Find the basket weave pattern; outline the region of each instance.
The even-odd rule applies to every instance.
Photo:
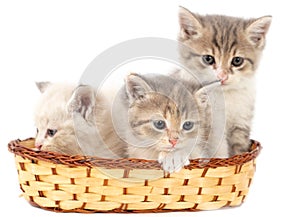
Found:
[[[15,159],[20,185],[24,198],[33,205],[49,210],[61,212],[150,212],[211,210],[227,206],[236,206],[241,204],[247,195],[255,170],[255,160],[261,149],[260,143],[253,141],[251,152],[224,159],[192,159],[191,164],[177,173],[166,174],[160,169],[160,165],[155,161],[136,159],[121,159],[117,160],[96,158],[81,156],[70,156],[41,151],[35,151],[30,148],[34,143],[33,138],[22,141],[18,140],[10,142],[8,147],[11,152],[15,154]]]

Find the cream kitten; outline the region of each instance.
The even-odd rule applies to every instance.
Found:
[[[206,93],[203,89],[196,90],[192,93],[179,82],[168,76],[160,75],[145,75],[131,74],[126,78],[125,85],[117,95],[114,101],[112,109],[113,121],[116,131],[121,138],[128,143],[128,157],[158,160],[162,165],[164,170],[170,172],[178,171],[185,165],[189,164],[189,159],[194,158],[219,156],[220,157],[228,157],[227,149],[220,150],[213,144],[207,146],[207,140],[210,128],[209,126],[210,122],[206,112],[207,97],[205,97]]]
[[[72,155],[80,154],[96,156],[106,158],[122,158],[127,156],[126,151],[126,147],[117,136],[111,136],[114,134],[111,121],[108,117],[108,109],[104,97],[98,96],[94,90],[88,86],[81,86],[77,87],[74,85],[44,82],[40,82],[36,84],[42,93],[37,105],[35,113],[35,124],[37,128],[37,134],[35,144],[36,148],[46,151],[52,151]]]
[[[249,150],[249,138],[254,111],[255,95],[255,72],[258,66],[261,55],[265,45],[265,37],[271,23],[271,16],[267,16],[255,19],[245,19],[233,17],[217,15],[210,15],[202,16],[191,12],[184,8],[180,8],[179,16],[180,26],[179,41],[184,45],[180,47],[181,62],[191,73],[180,70],[173,75],[180,79],[192,81],[195,80],[191,74],[197,77],[203,84],[208,83],[217,79],[222,83],[223,92],[225,99],[226,132],[227,140],[230,146],[230,151],[231,155],[238,154]]]

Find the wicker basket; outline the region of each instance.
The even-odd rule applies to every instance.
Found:
[[[82,213],[97,212],[153,212],[210,210],[228,206],[239,206],[245,199],[255,171],[255,160],[261,149],[260,143],[253,141],[250,152],[224,159],[210,159],[192,160],[191,164],[177,173],[166,174],[160,169],[160,165],[155,161],[136,159],[120,159],[116,160],[95,158],[82,156],[70,156],[42,151],[35,151],[31,149],[34,143],[34,139],[11,141],[8,146],[9,150],[14,153],[20,186],[24,197],[31,205],[58,212],[78,212]],[[115,174],[113,179],[107,172]],[[148,178],[161,176],[159,178]]]

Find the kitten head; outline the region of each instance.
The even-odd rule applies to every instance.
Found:
[[[186,9],[181,7],[179,13],[180,32],[178,38],[183,44],[180,49],[180,53],[183,63],[193,71],[197,73],[203,73],[199,76],[209,80],[216,79],[220,79],[224,87],[229,86],[236,85],[243,81],[253,77],[258,65],[261,54],[265,45],[265,37],[271,23],[272,16],[266,16],[255,19],[245,19],[233,17],[217,15],[209,15],[203,16],[193,13]]]
[[[94,104],[91,89],[84,86],[79,86],[76,90],[74,85],[62,84],[54,84],[47,82],[38,82],[37,85],[42,94],[37,104],[34,117],[36,128],[37,126],[37,132],[35,144],[36,148],[46,151],[52,151],[67,154],[83,154],[77,142],[77,138],[75,134],[74,123],[72,115],[75,112],[80,113],[84,119],[88,120],[89,118]]]
[[[199,119],[199,111],[195,100],[191,93],[185,89],[183,85],[177,81],[167,76],[159,75],[146,75],[130,74],[127,78],[125,84],[129,105],[128,116],[130,126],[133,132],[134,136],[145,142],[139,147],[147,147],[155,150],[156,151],[172,151],[182,149],[184,148],[192,150],[193,146],[203,138],[200,128],[202,123]]]

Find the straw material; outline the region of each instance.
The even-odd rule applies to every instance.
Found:
[[[78,212],[82,213],[97,212],[151,212],[184,211],[210,210],[228,206],[239,206],[246,198],[255,170],[255,160],[261,149],[260,143],[253,141],[250,152],[224,159],[192,159],[191,164],[177,173],[165,174],[158,163],[153,160],[131,159],[104,159],[82,156],[71,156],[50,152],[32,150],[34,139],[22,140],[11,141],[8,146],[9,150],[14,153],[20,186],[24,197],[31,205],[58,212]]]

